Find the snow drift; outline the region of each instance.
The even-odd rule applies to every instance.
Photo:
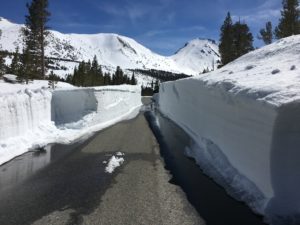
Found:
[[[187,149],[187,154],[195,158],[202,169],[219,183],[226,188],[228,192],[236,198],[245,202],[255,211],[265,216],[266,220],[272,224],[300,224],[300,218],[300,163],[300,77],[299,68],[300,36],[292,36],[250,53],[240,58],[217,71],[193,78],[164,83],[160,86],[159,103],[160,111],[185,129],[195,140],[197,144],[194,149]]]
[[[1,164],[26,151],[30,148],[46,145],[50,143],[69,143],[79,138],[85,137],[96,131],[120,121],[124,119],[132,118],[141,104],[141,99],[140,88],[136,86],[122,85],[121,86],[89,88],[73,88],[51,91],[45,88],[33,90],[26,89],[13,93],[0,94],[0,164]]]

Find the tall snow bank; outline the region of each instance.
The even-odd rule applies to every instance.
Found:
[[[184,128],[195,140],[197,144],[194,149],[188,149],[187,154],[195,158],[200,167],[209,175],[226,188],[229,193],[238,199],[244,201],[255,211],[264,215],[271,224],[300,224],[300,195],[298,190],[300,186],[300,84],[300,75],[298,66],[300,62],[299,54],[300,50],[300,36],[294,36],[279,41],[273,44],[250,53],[229,64],[221,69],[202,76],[162,84],[160,88],[159,105],[161,112]]]
[[[141,97],[140,88],[136,86],[122,85],[123,86],[91,88],[73,88],[51,91],[49,89],[25,90],[21,90],[16,93],[0,94],[0,164],[4,163],[12,158],[25,152],[30,148],[46,145],[50,143],[70,143],[80,138],[89,136],[94,132],[104,128],[122,120],[131,118],[136,115],[141,104]]]
[[[51,122],[51,92],[44,90],[40,89],[35,91],[27,90],[13,94],[0,96],[0,140],[16,136],[22,135],[37,128],[41,124],[46,124]]]
[[[97,110],[97,105],[98,103],[93,89],[76,89],[72,90],[60,90],[53,92],[52,101],[52,121],[55,121],[56,124],[62,124],[74,122],[78,121],[86,115],[92,112]]]

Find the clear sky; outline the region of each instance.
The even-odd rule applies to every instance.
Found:
[[[219,39],[219,30],[228,10],[230,11],[235,22],[239,19],[248,23],[256,40],[259,29],[269,20],[276,24],[280,15],[281,4],[281,0],[49,0],[50,10],[52,14],[49,26],[53,29],[66,33],[98,33],[102,32],[111,33],[118,33],[133,38],[142,44],[154,51],[163,55],[171,55],[188,41],[197,37],[206,38]],[[31,0],[0,0],[0,16],[4,17],[14,22],[20,23],[24,23],[24,15],[27,13],[25,5]],[[260,46],[262,42],[255,40],[255,46]]]

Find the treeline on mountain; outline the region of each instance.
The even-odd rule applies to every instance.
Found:
[[[253,36],[246,22],[241,22],[240,20],[234,23],[231,16],[229,11],[220,30],[220,38],[219,49],[221,56],[222,66],[227,64],[239,57],[253,50]],[[300,34],[300,11],[299,4],[298,0],[283,0],[282,3],[281,17],[279,20],[278,27],[277,25],[273,31],[273,26],[270,21],[266,22],[265,27],[260,30],[257,38],[261,40],[266,44],[270,44],[273,42],[274,38],[279,39],[287,37],[294,35]]]
[[[191,77],[185,74],[181,74],[164,71],[152,69],[148,70],[136,69],[135,70],[131,70],[132,72],[154,78],[150,84],[141,87],[141,92],[142,96],[151,96],[154,94],[159,92],[159,87],[160,83],[169,81],[173,81],[184,78]]]
[[[152,77],[161,81],[161,82],[172,81],[184,78],[191,77],[185,74],[172,73],[172,72],[157,70],[153,69],[147,70],[137,69],[133,69],[135,70],[129,70],[143,75],[145,75],[151,77]]]
[[[76,66],[72,75],[67,76],[66,81],[67,82],[71,84],[76,86],[87,87],[95,86],[112,85],[129,84],[132,85],[136,85],[137,81],[133,72],[131,76],[126,75],[119,66],[116,69],[115,73],[111,75],[110,73],[103,73],[102,69],[97,60],[96,55],[91,63],[89,60],[88,62],[84,62],[84,61],[79,64],[77,68]]]
[[[141,95],[144,96],[154,96],[152,95],[159,92],[159,86],[160,84],[158,80],[156,79],[155,83],[154,81],[152,81],[150,86],[141,86]]]

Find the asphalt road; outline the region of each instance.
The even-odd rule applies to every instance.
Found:
[[[17,159],[5,165],[0,168],[0,225],[55,224],[66,224],[70,225],[77,224],[138,225],[169,225],[188,225],[205,224],[188,200],[180,187],[170,183],[171,176],[164,167],[164,163],[159,152],[159,146],[143,114],[143,112],[137,117],[129,121],[122,122],[100,132],[85,142],[70,146],[56,145],[47,153],[43,156],[38,154],[34,157],[42,157],[45,165],[36,168],[26,167],[28,171],[15,169],[24,158]],[[112,174],[105,173],[105,165],[102,161],[107,161],[112,155],[119,151],[124,152],[125,163]],[[10,177],[9,181],[1,179],[1,172],[3,177]]]

